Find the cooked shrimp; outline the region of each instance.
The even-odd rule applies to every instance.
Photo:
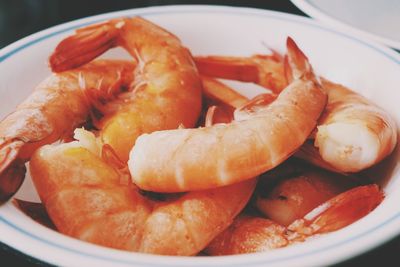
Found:
[[[394,120],[389,114],[362,96],[341,85],[322,79],[322,86],[327,89],[328,95],[328,104],[318,124],[317,131],[314,144],[322,158],[325,161],[336,169],[343,172],[358,172],[375,164],[380,161],[391,153],[395,147],[397,142],[397,128]]]
[[[308,143],[304,145],[295,155],[321,167],[341,173],[350,172],[357,172],[376,164],[392,152],[397,142],[396,124],[389,114],[362,96],[341,85],[322,79],[322,85],[328,92],[328,104],[318,123],[317,129],[310,135],[310,139],[315,139],[315,147]],[[275,60],[269,56],[259,57],[257,64],[263,67],[256,67],[256,64],[251,64],[253,57],[248,58],[220,57],[199,57],[198,62],[200,71],[211,76],[220,77],[243,81],[250,81],[263,85],[262,79],[258,79],[253,77],[264,77],[271,75],[280,81],[286,76],[289,83],[292,75],[286,60],[283,65],[280,55],[274,53]],[[272,91],[279,92],[283,88],[276,86]],[[218,97],[224,101],[222,92]]]
[[[51,143],[63,137],[71,136],[75,127],[82,125],[88,118],[93,107],[99,106],[102,101],[113,98],[117,94],[128,89],[134,78],[134,62],[103,60],[94,62],[80,68],[52,75],[39,84],[33,93],[13,112],[0,122],[0,202],[6,201],[17,191],[25,176],[25,163],[36,149],[42,145]]]
[[[66,234],[89,242],[120,249],[149,253],[175,255],[195,255],[200,251],[217,235],[229,226],[235,217],[247,203],[255,187],[256,178],[232,185],[203,191],[189,192],[180,197],[162,202],[158,202],[145,198],[131,182],[128,173],[124,172],[125,164],[119,163],[115,164],[115,157],[106,152],[107,145],[103,147],[103,152],[98,147],[98,143],[94,136],[87,132],[77,131],[76,136],[82,140],[72,143],[43,147],[35,153],[30,163],[32,178],[42,201],[46,207],[48,213],[59,231]]]
[[[72,68],[84,64],[111,48],[119,46],[127,50],[139,63],[135,71],[135,84],[133,90],[121,96],[120,101],[111,103],[107,108],[107,115],[102,120],[99,127],[103,129],[100,136],[102,142],[111,146],[123,162],[127,162],[129,152],[133,146],[136,139],[139,135],[157,130],[174,129],[181,125],[185,127],[193,127],[197,121],[201,108],[201,81],[189,50],[182,46],[178,38],[165,30],[146,20],[138,17],[132,18],[116,19],[100,24],[94,25],[78,30],[75,35],[67,38],[58,45],[50,59],[51,68],[55,71],[59,71]]]
[[[272,55],[255,55],[251,57],[234,57],[212,56],[200,57],[202,56],[195,56],[195,61],[200,73],[208,76],[220,78],[237,80],[245,82],[250,82],[258,84],[273,91],[275,93],[280,93],[288,84],[284,75],[283,58],[278,53],[274,52]]]
[[[354,222],[368,214],[383,200],[383,193],[379,189],[377,185],[368,185],[366,186],[359,186],[342,193],[330,199],[314,209],[302,218],[295,221],[290,225],[287,228],[269,219],[255,216],[238,216],[230,227],[218,236],[209,244],[205,250],[209,255],[226,255],[267,251],[272,249],[284,247],[288,245],[306,240],[309,237],[338,230]]]
[[[242,106],[248,102],[248,99],[244,96],[236,92],[235,90],[213,78],[209,77],[203,75],[201,78],[203,87],[203,93],[206,99],[212,100],[218,104],[222,103],[229,106],[233,108],[238,108]]]
[[[282,225],[286,226],[290,224],[295,220],[301,218],[313,209],[324,202],[340,193],[349,189],[354,183],[347,177],[332,173],[313,167],[306,167],[300,172],[295,172],[290,175],[286,175],[285,178],[277,181],[272,181],[276,185],[271,185],[270,179],[261,179],[257,187],[257,193],[256,205],[259,211],[268,218]]]
[[[208,127],[193,129],[181,129],[166,131],[160,131],[140,136],[131,152],[128,164],[131,172],[134,183],[143,189],[162,192],[172,192],[198,190],[231,184],[254,177],[274,167],[282,162],[298,149],[316,125],[317,120],[324,108],[326,101],[326,95],[319,85],[305,56],[290,37],[287,42],[288,51],[295,77],[293,82],[283,90],[275,101],[263,109],[259,108],[252,116],[245,120],[237,121],[227,124],[218,124]]]

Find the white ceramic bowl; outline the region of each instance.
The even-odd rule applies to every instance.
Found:
[[[47,64],[47,58],[58,42],[79,27],[115,17],[140,15],[162,26],[179,36],[185,45],[191,48],[194,54],[248,55],[267,52],[264,44],[283,52],[286,36],[291,35],[309,57],[314,68],[318,73],[332,80],[347,85],[381,105],[395,117],[400,126],[400,89],[400,56],[391,50],[321,25],[307,18],[275,12],[244,8],[197,6],[170,6],[129,10],[91,17],[60,25],[27,37],[7,47],[0,51],[0,112],[3,117],[26,97],[36,85],[50,73]],[[384,188],[387,196],[381,205],[366,217],[341,230],[301,244],[264,253],[217,257],[176,257],[149,255],[120,251],[94,245],[68,237],[46,228],[30,219],[9,203],[0,207],[0,240],[16,249],[47,262],[59,265],[76,266],[100,266],[104,265],[121,266],[255,266],[308,266],[332,264],[362,253],[387,241],[400,233],[400,177],[399,148],[393,155],[381,164],[379,176],[374,176]],[[28,176],[17,196],[29,200],[38,199]],[[106,55],[110,57],[121,56],[126,58],[127,54],[117,50]]]

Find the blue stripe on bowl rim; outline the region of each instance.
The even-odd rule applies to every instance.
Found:
[[[179,5],[177,6],[167,6],[142,8],[119,11],[89,17],[73,21],[77,23],[73,26],[63,27],[66,24],[70,24],[71,22],[52,27],[24,38],[0,50],[0,63],[21,51],[33,45],[52,37],[81,27],[108,19],[124,16],[136,16],[169,15],[172,13],[219,13],[232,14],[246,16],[252,16],[267,17],[275,19],[303,24],[322,31],[333,33],[340,36],[367,47],[382,55],[400,66],[400,58],[395,52],[380,45],[370,43],[336,30],[318,24],[314,21],[308,18],[296,15],[281,12],[251,8],[222,6],[190,5]],[[160,262],[155,264],[141,261],[119,259],[91,253],[83,252],[73,248],[64,246],[36,234],[28,231],[18,226],[4,216],[0,215],[0,222],[28,237],[48,245],[89,258],[122,264],[139,264],[145,266],[160,266]],[[287,256],[283,258],[254,260],[245,263],[247,266],[252,265],[275,263],[287,261],[320,253],[367,236],[400,218],[400,211],[383,222],[362,232],[356,236],[352,236],[349,238],[309,252],[295,255]],[[224,264],[220,262],[214,264],[207,262],[207,266],[221,267]],[[175,266],[180,263],[174,262],[169,264],[167,260],[163,266]],[[243,263],[234,263],[230,262],[229,266],[243,266]],[[90,20],[85,22],[79,23],[81,20]],[[21,44],[12,49],[17,43]],[[168,259],[169,255],[164,257]],[[49,33],[43,34],[48,31]],[[399,233],[400,229],[396,232]],[[28,41],[25,40],[32,39]],[[10,50],[6,52],[3,51]]]

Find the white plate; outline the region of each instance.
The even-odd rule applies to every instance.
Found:
[[[330,79],[348,85],[383,106],[392,114],[400,125],[400,106],[397,102],[400,98],[400,56],[391,50],[381,46],[361,40],[321,25],[307,18],[281,13],[255,9],[206,6],[170,6],[128,10],[83,19],[57,26],[25,38],[7,47],[0,51],[0,97],[1,101],[0,112],[2,117],[9,112],[30,93],[35,86],[50,73],[47,64],[47,58],[58,42],[72,33],[75,28],[115,17],[140,15],[164,27],[179,36],[185,45],[191,48],[194,54],[248,55],[267,51],[264,44],[283,52],[286,36],[291,35],[309,57],[316,71]],[[400,233],[400,179],[399,153],[398,149],[394,156],[385,162],[386,176],[392,178],[384,183],[387,196],[382,204],[370,214],[357,222],[341,230],[311,241],[266,253],[218,257],[168,257],[126,252],[101,247],[73,239],[46,228],[34,222],[9,203],[0,207],[0,240],[8,245],[32,256],[53,264],[72,266],[99,266],[103,265],[122,266],[266,266],[306,266],[331,264],[354,256],[379,245]],[[35,198],[34,190],[28,178],[17,195],[25,199]],[[118,51],[108,56],[122,55]]]
[[[297,7],[310,16],[344,30],[348,33],[354,33],[369,38],[396,49],[400,49],[400,1],[396,0],[334,0],[291,0]]]

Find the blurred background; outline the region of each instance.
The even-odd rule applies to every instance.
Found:
[[[56,0],[0,0],[0,49],[28,35],[58,24],[69,21],[93,15],[126,9],[152,6],[188,4],[224,5],[250,7],[280,11],[305,16],[305,14],[292,4],[289,0],[239,1],[235,0],[227,1],[185,1],[129,0],[97,1],[99,0],[70,0],[66,1]],[[396,239],[372,251],[343,263],[337,265],[337,267],[360,266],[375,266],[379,265],[388,266],[399,266],[400,258],[400,239],[398,236]],[[32,258],[17,251],[0,242],[0,266],[17,266],[49,266],[39,260]]]
[[[76,19],[98,14],[126,9],[150,6],[185,4],[198,4],[221,5],[240,6],[253,7],[283,11],[296,14],[305,15],[288,0],[250,1],[192,1],[164,1],[150,0],[146,1],[142,0],[115,0],[109,1],[87,0],[70,0],[66,1],[58,0],[14,0],[10,1],[4,0],[0,0],[0,48],[9,44],[30,34],[58,24]]]

